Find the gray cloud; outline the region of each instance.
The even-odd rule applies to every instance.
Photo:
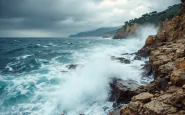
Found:
[[[87,0],[44,0],[0,0],[0,36],[66,36],[70,34],[75,33],[82,31],[89,30],[101,27],[119,26],[124,24],[124,22],[130,19],[141,16],[142,14],[156,10],[161,11],[165,9],[169,6],[175,4],[180,3],[180,0],[136,0]]]

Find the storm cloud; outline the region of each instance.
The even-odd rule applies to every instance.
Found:
[[[110,27],[119,26],[123,25],[125,21],[138,17],[145,13],[153,11],[160,11],[165,10],[168,6],[180,3],[180,0],[120,0],[0,0],[0,36],[8,36],[12,37],[16,36],[19,37],[26,36],[31,37],[35,36],[42,37],[46,37],[53,36],[51,37],[67,36],[70,34],[79,32],[89,30],[95,29],[101,27]]]

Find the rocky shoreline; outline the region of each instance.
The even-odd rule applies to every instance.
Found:
[[[177,14],[172,20],[166,21],[159,24],[159,29],[157,35],[153,36],[149,36],[146,41],[145,45],[142,49],[137,52],[137,55],[144,57],[150,56],[149,63],[145,65],[149,69],[148,74],[153,73],[154,77],[154,81],[149,84],[145,86],[141,86],[137,89],[137,93],[133,93],[133,95],[129,95],[132,101],[126,106],[121,107],[118,109],[110,113],[109,115],[185,115],[185,2],[183,1],[182,5]],[[121,99],[125,96],[119,95]],[[118,91],[115,95],[121,94]],[[112,89],[116,89],[115,87]],[[151,66],[151,72],[150,70]],[[114,91],[115,92],[118,90]]]

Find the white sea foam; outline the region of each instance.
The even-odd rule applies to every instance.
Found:
[[[11,81],[13,85],[11,85],[6,89],[9,93],[7,97],[10,95],[18,95],[17,92],[18,92],[22,95],[28,96],[32,94],[27,100],[30,100],[26,103],[20,103],[9,108],[9,113],[39,115],[37,114],[52,115],[66,114],[69,115],[76,115],[82,113],[86,115],[106,115],[108,110],[107,108],[112,108],[112,103],[108,102],[107,99],[109,95],[109,86],[110,78],[117,77],[125,80],[130,79],[134,80],[140,83],[141,77],[141,64],[144,64],[145,59],[142,60],[132,61],[131,64],[122,64],[118,62],[111,59],[111,56],[121,56],[123,57],[122,53],[130,53],[135,52],[141,48],[144,44],[145,40],[149,34],[156,34],[156,28],[150,27],[141,28],[138,32],[140,32],[139,36],[136,38],[127,39],[118,41],[117,45],[104,45],[94,46],[90,48],[83,49],[74,53],[73,57],[76,61],[77,64],[83,64],[83,67],[78,68],[65,74],[60,71],[66,65],[62,65],[54,59],[50,64],[44,65],[38,70],[36,70],[27,74],[20,75]],[[133,59],[133,56],[124,55],[128,58]]]
[[[33,56],[33,54],[30,55],[28,54],[24,55],[23,55],[15,58],[18,60],[25,59],[31,56]]]

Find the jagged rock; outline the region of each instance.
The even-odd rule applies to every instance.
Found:
[[[142,93],[133,97],[132,100],[133,102],[138,101],[145,103],[149,102],[154,95],[146,92]]]
[[[145,45],[148,45],[146,46],[154,44],[155,39],[156,41],[156,36],[149,36],[146,40]]]
[[[120,79],[114,79],[112,83],[110,83],[111,90],[112,88],[110,100],[112,101],[116,101],[116,103],[120,103],[124,102],[127,103],[131,98],[133,96],[137,94],[138,94],[137,90],[139,86],[137,83],[137,82],[129,80],[125,81]]]
[[[177,49],[176,52],[176,57],[179,58],[184,57],[185,55],[185,49]]]
[[[69,69],[76,69],[78,65],[76,64],[72,64],[65,66]]]
[[[120,62],[126,64],[130,64],[132,62],[130,60],[123,57],[118,57],[112,56],[111,58],[114,60],[118,60]]]
[[[142,57],[146,57],[145,58],[149,56],[151,52],[151,47],[143,47],[143,48],[139,50],[136,54]]]
[[[165,91],[167,89],[168,81],[164,78],[157,78],[155,81],[155,87],[157,90],[161,90]]]
[[[172,114],[177,112],[177,108],[171,106],[163,103],[159,101],[154,101],[156,100],[152,101],[146,104],[145,106],[146,110],[149,114],[150,115],[159,115],[168,114]]]
[[[143,58],[141,56],[137,55],[134,57],[134,60],[141,60]]]
[[[173,93],[181,89],[180,87],[174,86],[170,86],[168,90],[167,89],[167,93]]]
[[[137,101],[138,102],[133,102],[129,103],[127,107],[125,107],[120,111],[120,115],[137,115],[139,110],[140,111],[141,111],[143,106],[143,104],[142,103]]]
[[[171,74],[171,72],[174,68],[175,66],[175,62],[169,62],[165,64],[158,67],[160,68],[157,69],[157,73],[161,74],[159,75],[163,77],[164,77],[168,75],[169,74]]]
[[[150,60],[149,62],[151,66],[152,71],[154,74],[154,81],[147,85],[139,88],[138,91],[140,94],[134,96],[131,102],[121,110],[120,114],[123,115],[185,115],[185,11],[185,0],[178,12],[179,15],[175,17],[171,20],[166,21],[159,24],[159,29],[157,35],[148,37],[145,44],[143,48],[136,53],[136,55],[146,57],[151,54]]]
[[[135,24],[131,26],[127,25],[125,29],[124,27],[120,29],[116,32],[115,33],[113,38],[116,39],[126,38],[127,36],[132,35],[134,34],[136,30],[139,26],[136,22]]]
[[[123,107],[118,108],[110,112],[108,115],[120,115],[121,111],[124,109],[124,105]]]
[[[171,81],[174,85],[179,86],[183,86],[185,83],[185,72],[181,70],[177,70],[173,71],[173,72],[171,76]]]
[[[148,63],[150,62],[146,63],[142,69],[143,70],[142,74],[142,78],[144,78],[148,77],[152,75],[152,68],[150,63]]]

